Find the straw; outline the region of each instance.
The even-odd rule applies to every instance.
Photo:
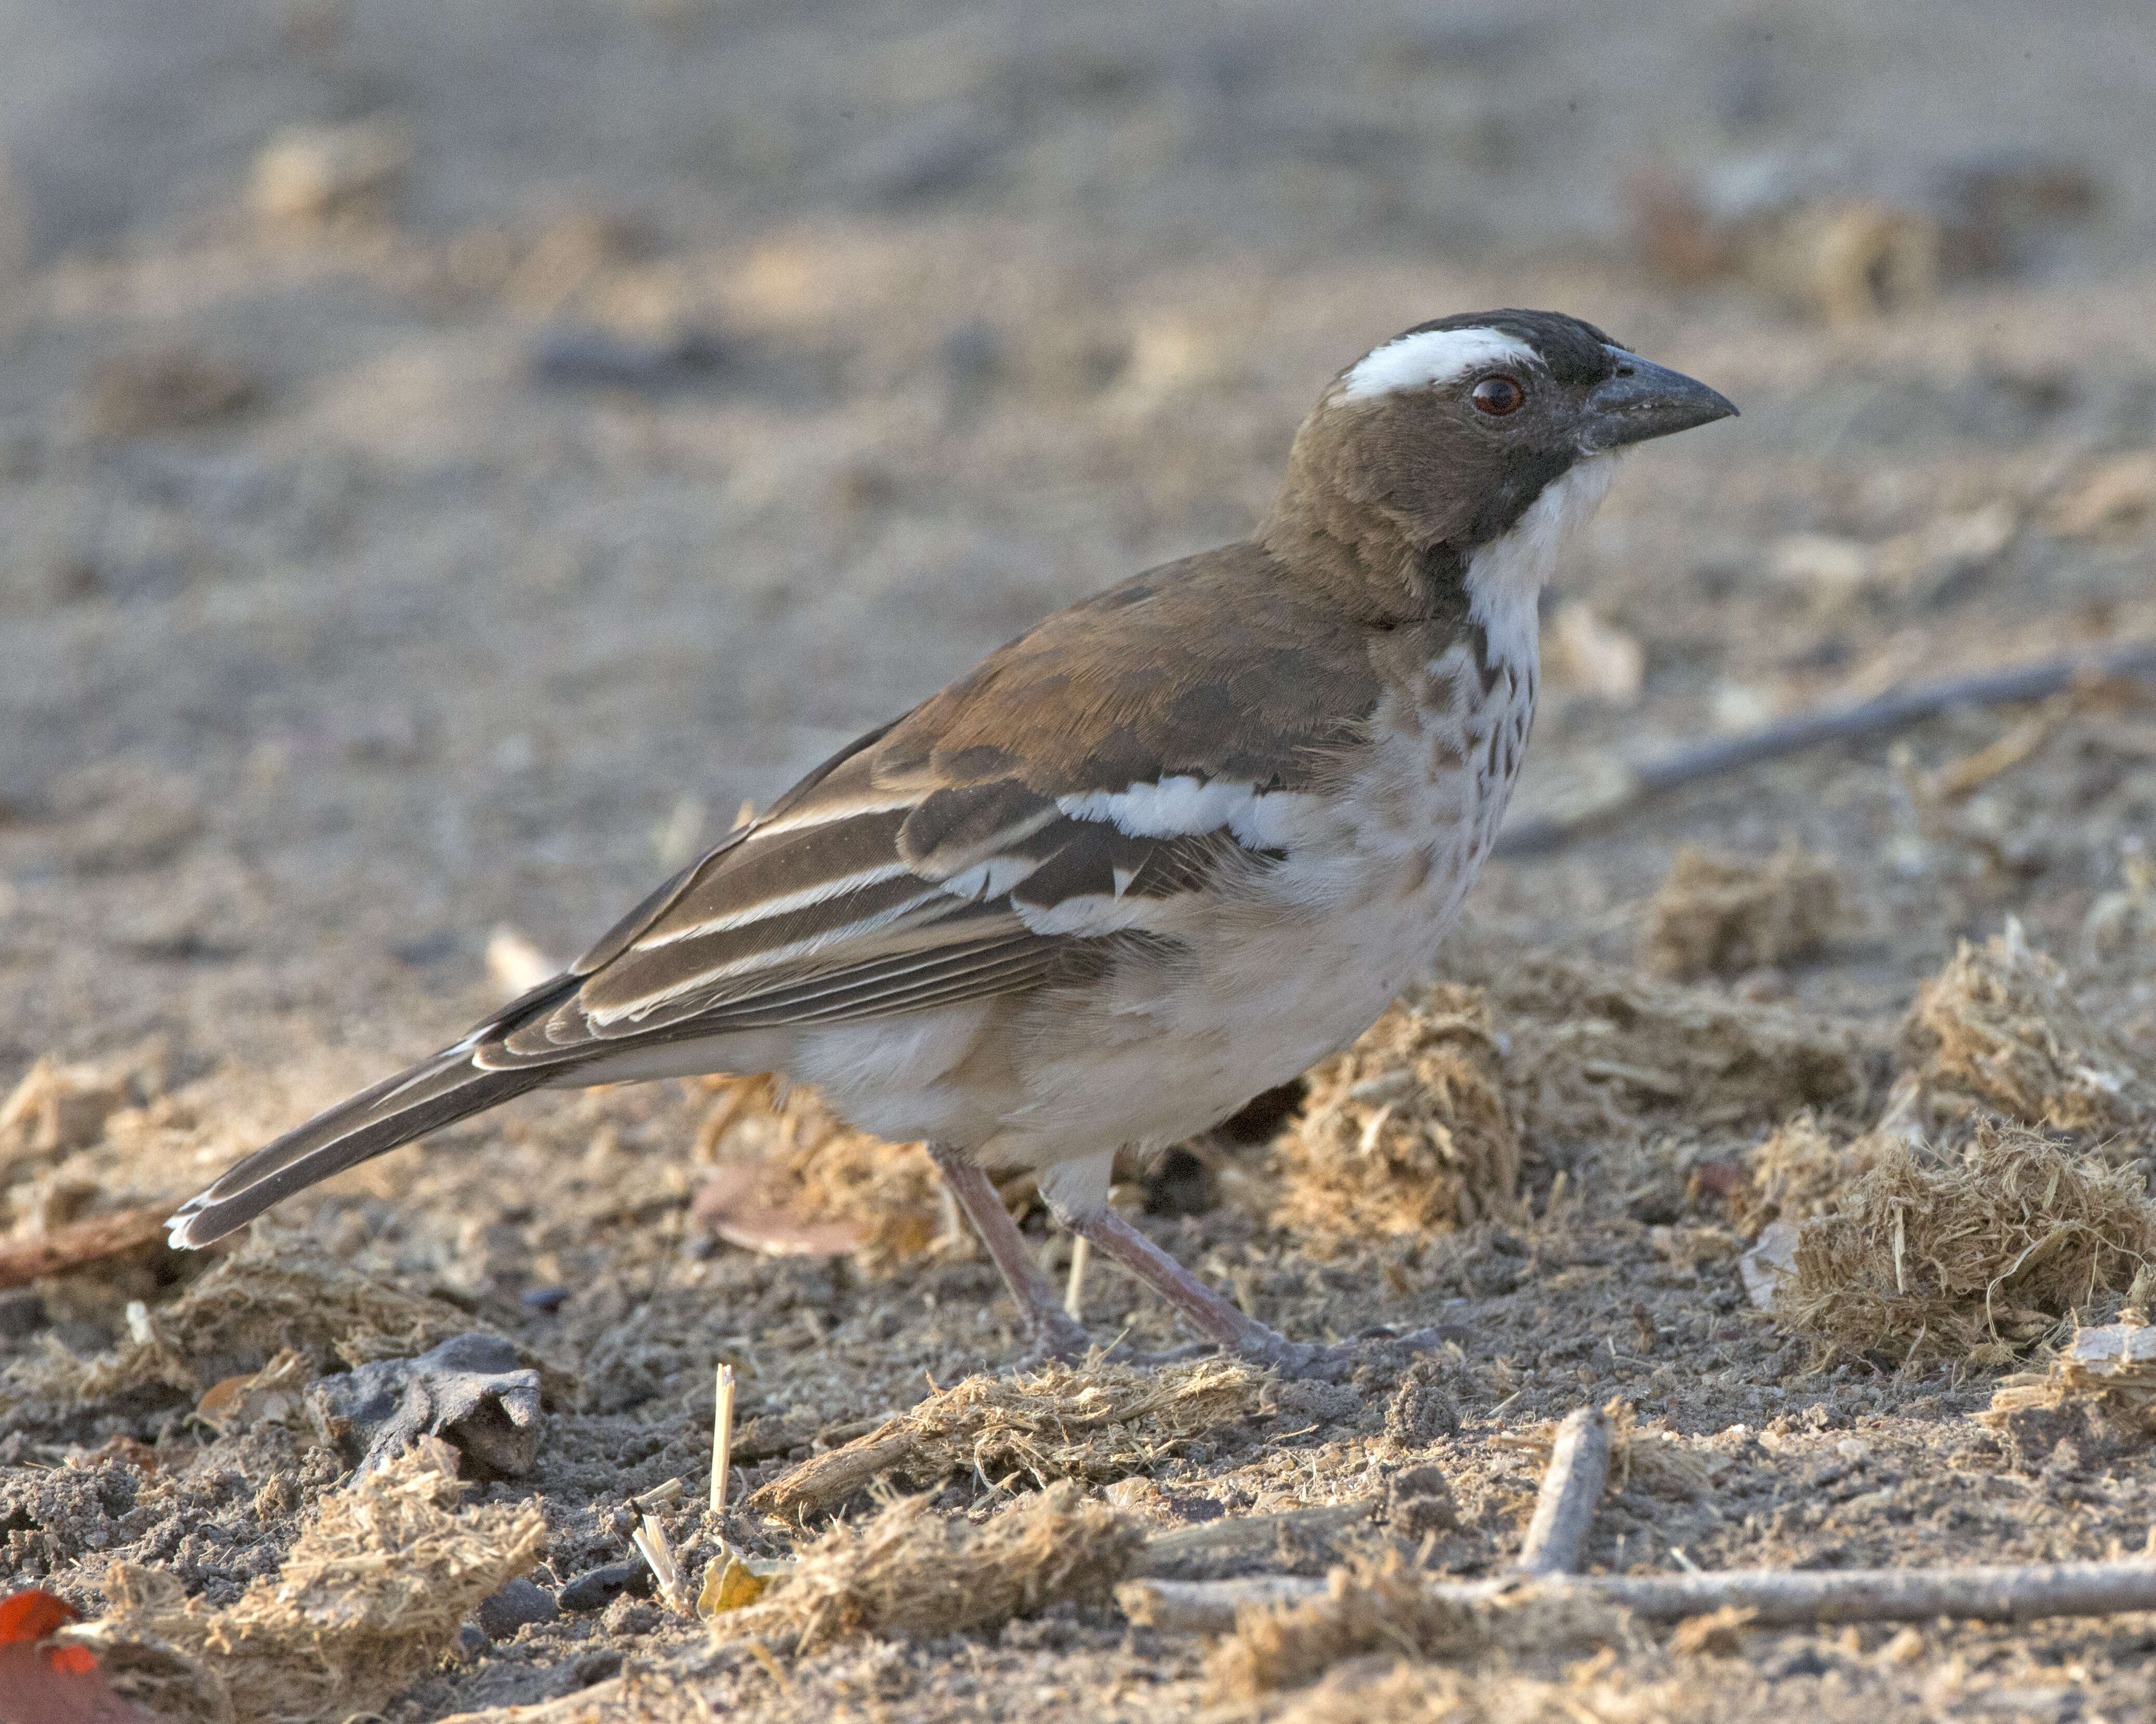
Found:
[[[734,1367],[730,1364],[721,1364],[717,1367],[710,1507],[714,1515],[723,1512],[731,1464],[734,1401],[736,1383]]]

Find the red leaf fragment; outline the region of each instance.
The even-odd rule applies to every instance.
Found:
[[[154,1724],[154,1721],[114,1693],[100,1671],[94,1655],[85,1646],[45,1644],[50,1635],[77,1618],[79,1614],[64,1600],[41,1589],[26,1589],[0,1599],[0,1724]]]

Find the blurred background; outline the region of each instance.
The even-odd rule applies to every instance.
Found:
[[[2142,0],[2039,8],[2004,0],[1609,0],[1607,4],[867,4],[851,0],[6,0],[0,23],[0,1072],[165,1035],[182,1066],[278,1073],[267,1124],[442,1040],[490,1000],[490,931],[565,959],[655,881],[860,728],[898,711],[1043,613],[1137,568],[1245,533],[1264,507],[1294,427],[1333,371],[1400,327],[1455,310],[1524,304],[1571,310],[1735,397],[1743,418],[1638,455],[1549,599],[1550,695],[1525,796],[1538,806],[1617,762],[1901,682],[2156,631],[2149,576],[2156,434],[2156,17]],[[1760,983],[1860,1008],[1895,1005],[1962,933],[2023,913],[2054,948],[2124,965],[2091,918],[2141,914],[2136,844],[2156,818],[2156,730],[2113,713],[2100,748],[2063,720],[2021,750],[2022,771],[1927,799],[1922,770],[1996,736],[1988,718],[1718,786],[1553,859],[1493,870],[1476,914],[1499,932],[1629,949],[1639,903],[1687,835],[1765,851],[1789,833],[1852,871],[1862,926],[1832,972]]]

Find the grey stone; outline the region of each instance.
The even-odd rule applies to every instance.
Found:
[[[563,1611],[579,1613],[603,1610],[623,1593],[648,1594],[653,1584],[649,1568],[640,1561],[605,1565],[579,1576],[562,1588],[557,1602]]]
[[[453,1337],[426,1354],[412,1358],[378,1361],[318,1383],[310,1390],[316,1420],[328,1439],[356,1460],[360,1474],[372,1472],[424,1435],[438,1435],[482,1467],[499,1475],[523,1476],[535,1469],[541,1429],[541,1392],[538,1372],[518,1365],[514,1347],[499,1337],[470,1333]]]
[[[477,1626],[490,1640],[509,1640],[525,1625],[553,1620],[562,1613],[555,1597],[531,1580],[521,1578],[512,1580],[480,1604],[475,1616]]]

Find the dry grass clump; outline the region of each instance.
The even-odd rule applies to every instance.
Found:
[[[2156,1251],[2156,1213],[2141,1178],[2015,1126],[1985,1121],[1958,1158],[1922,1158],[1900,1142],[1885,1145],[1876,1164],[1841,1195],[1839,1213],[1809,1223],[1797,1240],[1794,1277],[1777,1299],[1777,1312],[1854,1352],[1880,1351],[1892,1356],[1965,1356],[1980,1364],[1998,1365],[2103,1293],[2128,1287],[2141,1264]]]
[[[1306,1106],[1275,1157],[1281,1192],[1271,1219],[1304,1235],[1365,1237],[1437,1230],[1507,1213],[1515,1204],[1520,1163],[1519,1131],[1506,1086],[1503,1057],[1481,990],[1474,988],[1440,982],[1395,1004],[1353,1044],[1309,1075]]]
[[[763,1602],[723,1618],[727,1633],[770,1637],[803,1653],[839,1639],[863,1634],[932,1636],[991,1629],[1067,1599],[1093,1607],[1105,1604],[1145,1542],[1137,1524],[1065,1481],[1010,1504],[983,1524],[936,1516],[923,1496],[897,1500],[862,1526],[836,1524],[801,1553],[790,1576]]]
[[[1207,1658],[1207,1675],[1215,1701],[1246,1701],[1310,1683],[1336,1665],[1375,1653],[1456,1662],[1491,1652],[1522,1652],[1609,1643],[1626,1639],[1630,1620],[1624,1614],[1578,1596],[1548,1593],[1536,1588],[1468,1604],[1434,1593],[1420,1574],[1393,1553],[1378,1562],[1349,1564],[1332,1570],[1325,1595],[1299,1604],[1240,1610],[1235,1632],[1217,1644]]]
[[[1639,1683],[1613,1675],[1606,1681],[1588,1677],[1554,1681],[1507,1672],[1471,1675],[1440,1665],[1394,1664],[1378,1670],[1360,1664],[1335,1673],[1273,1716],[1276,1724],[1668,1724],[1677,1718],[1724,1719],[1739,1715],[1724,1709],[1727,1699],[1702,1693],[1693,1684],[1669,1681]]]
[[[432,1665],[481,1600],[533,1566],[547,1542],[545,1521],[536,1503],[462,1507],[454,1454],[436,1439],[424,1439],[414,1449],[324,1501],[318,1521],[301,1533],[277,1577],[257,1578],[235,1603],[220,1610],[181,1597],[178,1581],[162,1572],[116,1563],[102,1583],[112,1607],[101,1628],[109,1639],[177,1655],[195,1667],[198,1716],[276,1720],[280,1724],[331,1724],[380,1708]]]
[[[84,404],[86,428],[100,438],[123,439],[214,423],[255,406],[263,393],[262,381],[250,367],[230,359],[180,346],[110,356],[96,363],[90,377]]]
[[[306,1357],[316,1375],[334,1358],[351,1366],[420,1353],[471,1327],[471,1317],[445,1302],[414,1295],[367,1277],[335,1258],[259,1230],[247,1244],[193,1283],[171,1305],[145,1316],[142,1328],[111,1352],[84,1360],[49,1342],[43,1355],[13,1362],[0,1373],[0,1416],[28,1402],[69,1405],[160,1384],[195,1393],[224,1378],[256,1370],[286,1348]]]
[[[1666,1431],[1640,1430],[1632,1403],[1614,1398],[1602,1408],[1609,1423],[1611,1488],[1618,1491],[1634,1490],[1678,1501],[1696,1500],[1712,1490],[1717,1474],[1716,1462]],[[1530,1456],[1538,1472],[1546,1470],[1555,1445],[1559,1421],[1548,1420],[1523,1429],[1502,1433],[1491,1439],[1492,1447]]]
[[[1549,953],[1511,953],[1480,963],[1479,987],[1455,980],[1435,983],[1404,996],[1355,1044],[1312,1073],[1305,1111],[1276,1153],[1270,1219],[1309,1241],[1425,1233],[1505,1213],[1515,1203],[1522,1142],[1639,1142],[1655,1133],[1702,1134],[1780,1122],[1803,1108],[1855,1114],[1866,1104],[1876,1059],[1859,1028]]]
[[[823,1255],[851,1251],[870,1273],[885,1273],[925,1252],[943,1230],[944,1207],[941,1183],[923,1145],[894,1145],[844,1125],[812,1090],[759,1077],[712,1080],[720,1094],[698,1130],[698,1159],[721,1164],[696,1202],[697,1218],[729,1242],[778,1255]]]
[[[1839,1142],[1808,1109],[1785,1121],[1753,1154],[1750,1163],[1751,1188],[1744,1201],[1743,1219],[1748,1229],[1775,1219],[1799,1222],[1832,1212],[1844,1191],[1874,1166],[1891,1140],[1875,1132],[1844,1145]]]
[[[1539,1142],[1635,1139],[1657,1130],[1695,1133],[1779,1122],[1800,1108],[1861,1111],[1871,1088],[1871,1059],[1858,1027],[1774,1005],[1734,1001],[1714,988],[1676,985],[1599,964],[1548,953],[1528,953],[1498,962],[1483,979],[1500,1031],[1510,1040],[1506,1067],[1526,1138]]]
[[[1026,1377],[969,1377],[844,1447],[812,1459],[753,1494],[750,1506],[788,1520],[834,1506],[881,1474],[893,1472],[925,1485],[962,1470],[998,1485],[1024,1478],[1044,1487],[1065,1479],[1104,1483],[1150,1469],[1205,1433],[1234,1423],[1256,1409],[1266,1375],[1240,1360],[1202,1359],[1146,1371],[1097,1357],[1081,1367],[1054,1362]]]
[[[170,1049],[161,1041],[154,1041],[110,1062],[62,1063],[48,1055],[37,1060],[0,1106],[0,1183],[16,1177],[25,1166],[93,1146],[104,1136],[108,1121],[121,1111],[146,1105],[162,1090]]]
[[[1998,1112],[2027,1126],[2048,1126],[2096,1136],[2145,1135],[2156,1125],[2156,1075],[2143,1069],[2123,1041],[2082,1009],[2070,990],[2066,973],[2053,959],[2028,945],[2017,920],[2009,917],[2004,931],[1979,947],[1964,941],[1940,976],[1924,985],[1902,1030],[1907,1058],[1922,1079],[1933,1111],[1949,1119],[1984,1112]]]
[[[1840,879],[1832,863],[1788,842],[1770,859],[1763,859],[1686,845],[1679,853],[1651,900],[1641,946],[1645,967],[1663,977],[1686,982],[1709,975],[1729,976],[1805,956],[1817,951],[1833,931],[1840,911]]]

